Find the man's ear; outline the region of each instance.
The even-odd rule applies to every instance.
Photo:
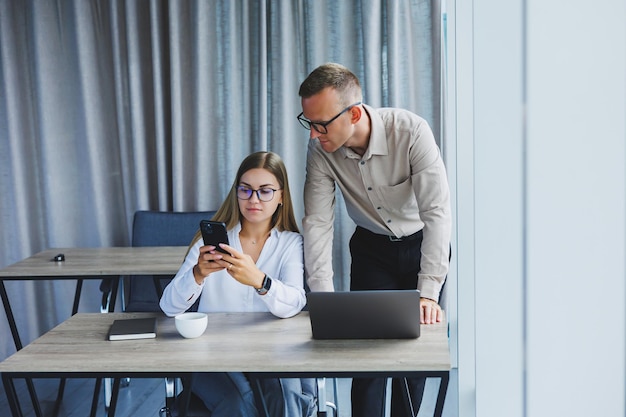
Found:
[[[358,123],[358,122],[362,116],[362,108],[359,106],[355,106],[350,110],[351,116],[351,123],[354,124]]]

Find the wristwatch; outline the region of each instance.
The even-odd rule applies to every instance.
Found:
[[[270,289],[272,280],[271,279],[267,274],[265,274],[261,288],[255,289],[256,291],[259,295],[265,295],[269,290]]]

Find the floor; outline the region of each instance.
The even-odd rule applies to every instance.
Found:
[[[121,390],[116,417],[158,417],[160,408],[164,405],[164,385],[162,377],[157,379],[132,379],[129,385]],[[94,379],[68,379],[63,401],[57,417],[69,417],[88,416],[92,398],[94,383]],[[58,385],[58,379],[35,379],[34,382],[44,416],[52,416]],[[458,417],[458,383],[457,372],[453,369],[450,376],[450,381],[443,414],[444,417]],[[338,379],[338,401],[339,417],[351,417],[350,406],[350,379]],[[423,402],[418,416],[432,416],[439,383],[438,379],[428,379]],[[16,385],[24,417],[34,417],[34,413],[24,380],[17,380]],[[3,386],[0,385],[0,416],[11,416]],[[334,400],[331,380],[327,380],[327,390],[328,400]],[[101,394],[97,417],[106,416]]]

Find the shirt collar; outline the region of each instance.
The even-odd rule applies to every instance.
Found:
[[[341,148],[344,158],[369,160],[374,155],[388,155],[388,145],[386,139],[386,133],[384,124],[381,116],[374,108],[363,103],[362,105],[365,111],[369,115],[370,121],[370,138],[368,146],[365,153],[362,157],[348,148],[344,147]]]

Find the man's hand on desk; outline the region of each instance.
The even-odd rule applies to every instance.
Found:
[[[443,314],[441,308],[438,303],[433,300],[426,298],[421,297],[420,300],[420,320],[421,324],[433,324],[437,322],[441,322]]]

